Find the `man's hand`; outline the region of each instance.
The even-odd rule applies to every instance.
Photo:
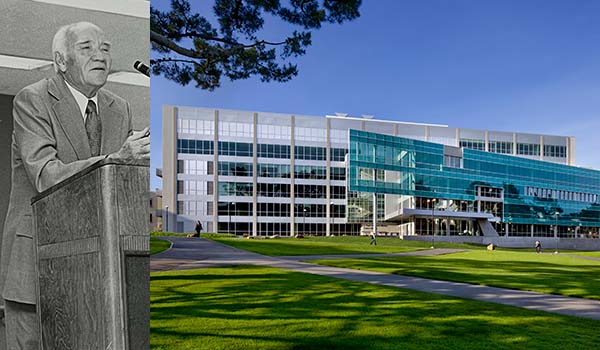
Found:
[[[119,151],[108,156],[108,159],[118,160],[126,162],[133,162],[137,160],[149,160],[150,156],[150,149],[149,128],[147,127],[140,131],[134,131],[132,135],[128,137]]]

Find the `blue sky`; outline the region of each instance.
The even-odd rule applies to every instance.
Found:
[[[152,168],[161,167],[161,116],[163,104],[287,113],[322,116],[342,111],[353,115],[370,114],[379,119],[445,124],[451,126],[576,136],[576,164],[600,169],[600,158],[597,154],[600,124],[600,1],[590,0],[567,1],[533,0],[510,1],[444,0],[401,1],[395,0],[364,0],[358,20],[340,25],[326,25],[320,30],[313,32],[313,43],[306,55],[295,60],[299,67],[299,75],[288,83],[263,83],[258,79],[231,82],[224,80],[220,89],[210,92],[190,86],[184,87],[153,75],[151,83]],[[266,40],[278,40],[294,29],[272,20],[264,32]],[[152,175],[151,188],[161,188],[160,179]],[[202,1],[200,11],[210,11],[211,1]],[[153,6],[161,8],[169,2],[152,0]]]

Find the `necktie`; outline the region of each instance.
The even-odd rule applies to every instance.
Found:
[[[102,128],[101,121],[97,113],[96,109],[96,105],[93,100],[89,100],[86,109],[86,116],[85,125],[90,147],[91,155],[94,156],[98,156],[100,153],[101,139]]]

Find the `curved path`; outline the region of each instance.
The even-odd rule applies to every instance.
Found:
[[[238,249],[216,242],[200,238],[163,237],[173,243],[172,248],[164,252],[151,256],[151,271],[157,271],[240,265],[252,265],[267,266],[294,271],[401,288],[463,298],[497,303],[529,309],[600,320],[600,301],[580,298],[576,298],[462,283],[396,275],[377,272],[324,266],[297,261],[300,257],[291,257],[286,258],[270,257]],[[428,250],[429,254],[448,254],[450,250],[440,249],[438,250]],[[374,254],[361,254],[361,256],[373,256]],[[326,257],[350,257],[348,255]],[[377,256],[384,256],[389,254],[377,254]]]

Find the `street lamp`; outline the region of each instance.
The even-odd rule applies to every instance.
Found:
[[[558,243],[559,239],[558,234],[558,218],[559,212],[558,209],[555,213],[555,241],[556,245],[555,254],[557,254],[559,253],[558,248]]]
[[[165,220],[166,218],[165,230],[163,230],[164,232],[168,232],[168,224],[169,210],[168,212],[169,207],[167,206],[165,206],[165,215],[166,213]]]
[[[303,207],[303,229],[305,233],[306,231],[306,225],[305,225],[307,209],[304,205]]]
[[[333,225],[335,225],[335,216],[333,212],[334,204],[334,203],[332,200],[330,203],[330,227],[329,232],[331,236],[331,230]]]

